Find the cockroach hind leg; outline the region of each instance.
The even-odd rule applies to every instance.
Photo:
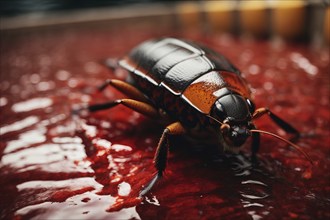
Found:
[[[143,188],[140,192],[139,195],[139,197],[142,197],[146,195],[154,186],[162,177],[162,175],[160,174],[156,174],[148,184],[144,187]]]

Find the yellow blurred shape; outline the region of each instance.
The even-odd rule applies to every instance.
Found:
[[[274,34],[281,37],[288,39],[292,39],[300,37],[303,34],[305,25],[305,4],[303,0],[284,0],[282,1],[274,1],[272,5],[272,23]]]
[[[234,20],[233,11],[235,9],[236,3],[235,1],[206,1],[204,4],[204,9],[206,18],[209,24],[211,29],[215,31],[226,32],[230,32],[232,29]]]
[[[258,36],[265,35],[266,35],[269,29],[268,10],[268,5],[266,1],[254,0],[250,0],[252,1],[242,1],[240,4],[240,21],[241,27],[243,32]]]
[[[330,42],[330,8],[329,6],[326,10],[325,14],[324,27],[324,32],[325,38],[329,44]]]
[[[183,3],[179,3],[176,7],[176,9],[180,23],[185,27],[190,27],[194,28],[199,26],[201,21],[200,14],[201,14],[200,9],[200,5],[196,2],[181,2]]]

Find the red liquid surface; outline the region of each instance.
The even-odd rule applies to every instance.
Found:
[[[72,109],[84,103],[98,103],[125,97],[110,87],[100,94],[96,89],[107,78],[124,76],[122,71],[112,72],[99,62],[109,57],[121,57],[135,45],[150,38],[170,35],[174,30],[156,30],[145,27],[112,27],[106,28],[64,28],[1,33],[1,94],[0,199],[1,219],[264,219],[329,219],[330,215],[329,106],[329,51],[325,49],[315,51],[302,44],[279,44],[266,41],[240,40],[227,35],[202,36],[192,33],[178,33],[172,36],[188,38],[203,43],[227,56],[242,72],[252,87],[257,107],[267,106],[298,129],[304,136],[297,143],[314,161],[314,167],[299,153],[278,140],[267,136],[262,136],[259,155],[260,165],[252,168],[250,161],[250,147],[248,142],[239,155],[218,155],[203,146],[185,142],[178,137],[171,140],[171,150],[165,176],[143,200],[138,198],[139,191],[152,177],[155,171],[152,161],[156,145],[164,127],[135,112],[122,107],[74,118],[71,114]],[[266,117],[257,121],[258,128],[289,137]]]

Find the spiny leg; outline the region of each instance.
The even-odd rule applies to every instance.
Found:
[[[121,104],[131,109],[144,115],[148,116],[152,118],[155,118],[159,116],[157,109],[151,105],[148,104],[143,102],[131,99],[119,99],[117,100],[105,103],[97,104],[88,106],[87,109],[92,112],[109,109],[118,105]]]
[[[280,127],[285,131],[294,135],[294,138],[292,139],[296,139],[299,138],[300,135],[297,129],[296,129],[291,125],[273,113],[267,108],[260,108],[256,110],[253,115],[253,119],[257,119],[266,114]]]
[[[144,196],[147,192],[149,192],[158,180],[162,177],[166,167],[169,147],[169,135],[177,135],[184,134],[185,130],[183,126],[182,126],[180,122],[174,122],[166,127],[163,132],[157,147],[154,159],[155,168],[157,169],[157,173],[149,183],[143,189],[140,193],[140,196]]]

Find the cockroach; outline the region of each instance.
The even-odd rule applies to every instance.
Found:
[[[226,150],[237,150],[245,143],[248,137],[252,137],[252,158],[256,158],[260,143],[260,133],[270,135],[290,145],[302,153],[312,163],[310,157],[295,144],[275,134],[265,131],[256,129],[252,121],[264,115],[268,115],[275,123],[285,131],[298,137],[299,133],[295,128],[265,107],[256,109],[251,97],[251,91],[246,81],[239,70],[224,56],[204,46],[185,40],[170,38],[164,38],[146,41],[137,46],[126,56],[118,62],[118,68],[122,68],[128,71],[130,78],[127,82],[115,79],[108,79],[99,89],[103,91],[109,84],[129,97],[105,103],[92,105],[87,107],[90,112],[108,109],[118,105],[122,105],[149,117],[169,122],[161,136],[155,153],[154,162],[157,173],[147,186],[140,192],[141,196],[145,195],[163,175],[167,162],[170,135],[186,135],[201,140],[211,140]]]

